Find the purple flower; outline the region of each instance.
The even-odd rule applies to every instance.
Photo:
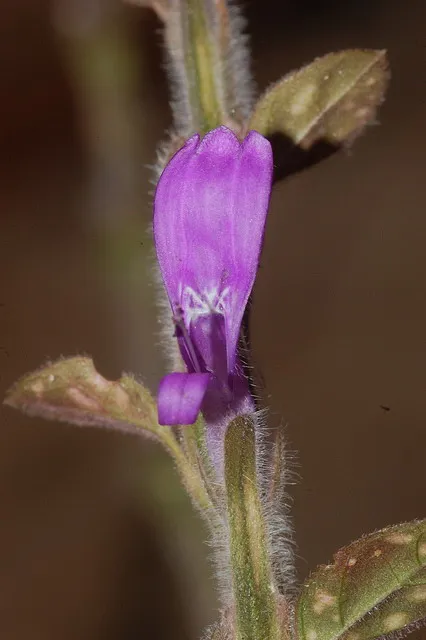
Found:
[[[159,423],[169,425],[192,424],[201,409],[209,427],[221,431],[233,416],[253,410],[253,404],[237,353],[237,347],[243,315],[256,275],[271,187],[272,171],[272,154],[269,142],[255,131],[251,131],[242,143],[224,126],[206,134],[201,141],[198,135],[193,136],[174,156],[166,167],[157,186],[154,208],[154,237],[160,268],[172,310],[180,350],[187,369],[187,373],[171,373],[161,380],[158,396]]]

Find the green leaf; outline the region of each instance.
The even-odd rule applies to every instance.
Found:
[[[35,372],[26,375],[10,389],[4,403],[33,416],[38,416],[51,420],[63,421],[82,426],[103,427],[140,435],[144,433],[158,438],[169,428],[158,426],[156,404],[149,391],[130,376],[124,376],[116,381],[108,381],[97,372],[91,359],[87,357],[70,357],[48,364]]]
[[[256,450],[254,426],[251,416],[238,416],[229,424],[225,438],[225,477],[230,543],[230,555],[233,591],[235,602],[235,640],[255,640],[266,639],[271,640],[278,637],[275,599],[274,595],[275,589],[273,582],[266,537],[263,511],[259,491],[256,467]]]
[[[37,371],[26,375],[10,389],[4,403],[32,416],[39,416],[46,419],[62,421],[81,426],[101,427],[141,436],[149,436],[158,440],[174,458],[183,483],[195,504],[208,517],[207,511],[213,509],[199,467],[195,467],[176,439],[172,428],[158,424],[156,404],[149,390],[136,381],[133,377],[125,375],[116,381],[108,381],[97,372],[91,359],[87,357],[70,357],[48,364]]]
[[[398,631],[407,633],[426,618],[426,520],[390,527],[365,537],[340,550],[334,557],[334,564],[319,567],[304,586],[298,603],[296,623],[298,640],[372,640]]]
[[[383,101],[389,75],[385,52],[373,50],[348,50],[326,55],[297,71],[291,73],[275,84],[260,98],[254,110],[249,126],[271,140],[274,148],[275,161],[278,165],[277,177],[299,170],[330,154],[341,147],[351,143],[375,117],[377,107]]]

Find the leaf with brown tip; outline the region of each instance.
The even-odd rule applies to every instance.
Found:
[[[116,381],[108,381],[97,372],[90,358],[77,356],[50,363],[35,372],[26,375],[10,389],[4,403],[32,416],[61,421],[80,426],[99,427],[132,434],[152,437],[159,441],[173,457],[185,487],[197,506],[204,512],[211,509],[211,503],[198,468],[194,467],[179,444],[171,427],[158,425],[156,403],[148,389],[136,381],[133,377],[125,375]]]
[[[130,376],[124,376],[116,381],[108,381],[97,372],[91,359],[80,356],[62,359],[54,363],[50,363],[35,372],[26,375],[10,389],[4,403],[33,416],[38,416],[51,420],[65,421],[76,425],[102,427],[140,435],[150,435],[158,438],[169,428],[158,425],[155,401],[148,390]]]

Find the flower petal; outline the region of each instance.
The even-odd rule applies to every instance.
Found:
[[[194,155],[200,139],[198,134],[190,138],[182,148],[177,152],[166,166],[161,176],[156,189],[154,204],[154,214],[153,225],[156,250],[159,263],[166,290],[173,308],[179,301],[179,284],[182,278],[182,261],[188,256],[188,248],[186,238],[183,228],[185,210],[183,204],[187,179],[186,175],[191,168],[190,162]]]
[[[154,208],[154,233],[157,253],[163,278],[170,302],[175,314],[181,313],[188,332],[192,322],[211,313],[222,313],[225,319],[225,336],[228,372],[234,368],[238,337],[245,306],[252,288],[257,269],[271,187],[272,173],[272,154],[269,142],[255,131],[250,132],[242,144],[228,128],[221,127],[206,135],[201,142],[198,136],[191,138],[166,166],[157,187]],[[201,352],[200,345],[196,345],[203,359],[208,360],[210,355]]]
[[[201,316],[193,322],[190,328],[189,337],[194,346],[194,350],[197,355],[201,370],[211,373],[223,383],[228,384],[227,356],[226,347],[225,324],[223,315],[217,313],[213,313],[205,316]]]
[[[182,373],[171,373],[162,379],[159,386],[157,399],[158,409],[158,420],[160,425],[186,425],[193,424],[196,420],[210,379],[210,375],[206,373],[196,373],[192,374]]]
[[[231,235],[233,239],[231,261],[230,277],[228,281],[231,291],[235,291],[235,297],[231,296],[233,312],[225,315],[227,339],[228,371],[232,371],[235,365],[236,350],[244,311],[254,283],[257,272],[272,184],[273,162],[271,144],[257,132],[251,130],[242,143],[241,156],[237,181],[234,192],[234,209],[229,217],[232,228]]]

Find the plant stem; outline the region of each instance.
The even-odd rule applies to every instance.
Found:
[[[235,605],[235,640],[270,640],[278,637],[274,587],[263,512],[257,478],[254,424],[250,416],[239,416],[229,425],[225,441],[225,476],[229,525],[231,566],[233,590]]]
[[[204,0],[187,0],[188,40],[188,49],[186,57],[187,70],[188,74],[193,76],[194,82],[191,87],[195,110],[198,111],[199,132],[204,133],[218,126],[223,122],[225,117],[221,103],[220,78],[215,77],[215,71],[218,65],[215,59],[217,54],[212,29],[208,29],[208,19],[206,13],[206,4]]]
[[[169,56],[173,96],[172,105],[174,113],[175,127],[179,138],[187,138],[196,132],[202,134],[221,125],[225,125],[240,133],[251,110],[251,83],[244,37],[240,34],[241,20],[235,14],[235,7],[230,14],[228,1],[222,0],[170,0],[170,10],[164,14],[165,28],[165,40]]]

